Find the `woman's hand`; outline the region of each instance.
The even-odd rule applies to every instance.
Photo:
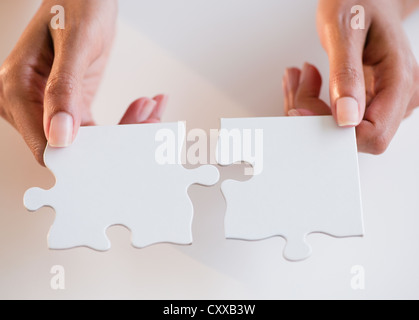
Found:
[[[117,12],[117,0],[45,0],[13,50],[0,69],[0,115],[8,121],[20,132],[39,163],[43,165],[43,154],[47,140],[51,146],[66,147],[72,143],[80,126],[94,125],[90,109],[94,97],[97,90],[110,53],[115,32]],[[158,121],[167,101],[166,96],[158,96],[153,99],[143,98],[134,102],[127,111],[121,122],[122,124]],[[65,29],[54,30],[51,26],[51,8],[58,4],[65,8]]]
[[[321,41],[329,57],[330,69],[330,95],[331,107],[319,99],[321,84],[321,76],[314,66],[307,64],[300,70],[296,68],[286,69],[283,81],[285,96],[285,113],[291,116],[333,114],[338,125],[344,127],[356,126],[359,151],[375,154],[384,153],[403,119],[411,114],[415,107],[419,106],[419,68],[402,26],[402,20],[419,4],[419,0],[320,0],[318,10],[318,29]],[[365,30],[351,29],[351,8],[356,5],[362,5],[365,9]]]

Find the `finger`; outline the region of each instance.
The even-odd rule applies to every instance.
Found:
[[[157,123],[161,122],[161,119],[166,109],[169,97],[167,96],[169,95],[165,95],[161,94],[163,95],[158,95],[152,99],[156,101],[156,105],[152,113],[149,118],[144,122],[146,123]]]
[[[39,164],[45,167],[43,156],[47,142],[44,134],[43,125],[43,84],[42,77],[35,73],[31,67],[25,66],[20,61],[11,63],[20,67],[7,70],[7,68],[0,70],[1,82],[0,86],[1,96],[0,100],[1,106],[0,115],[12,125],[21,135]],[[11,66],[6,61],[5,66]]]
[[[157,104],[157,102],[148,98],[140,98],[132,103],[127,110],[120,122],[121,125],[143,123],[148,120],[155,108]]]
[[[43,111],[42,104],[32,103],[23,99],[20,95],[18,95],[10,100],[13,105],[11,117],[8,118],[10,123],[18,130],[39,164],[45,166],[43,157],[47,142],[44,133],[42,124],[43,122]]]
[[[295,96],[295,107],[296,111],[292,111],[291,113],[297,114],[297,112],[303,115],[330,115],[331,111],[328,105],[319,98],[322,84],[322,79],[320,74],[317,68],[310,64],[306,63],[303,68],[299,85],[298,89]]]
[[[84,40],[79,37],[72,37],[67,35],[62,31],[53,31],[54,50],[55,54],[52,69],[45,88],[44,107],[44,127],[45,135],[50,145],[54,147],[67,147],[72,143],[80,126],[82,120],[82,116],[87,117],[83,112],[82,83],[85,72],[88,67],[90,57]],[[92,123],[92,119],[83,119],[84,123]]]
[[[397,130],[401,122],[408,111],[407,108],[410,99],[410,95],[406,93],[410,85],[405,76],[408,71],[404,72],[397,67],[401,64],[393,64],[392,60],[389,63],[380,65],[377,70],[377,74],[385,74],[377,84],[377,91],[376,95],[367,109],[365,115],[364,119],[357,128],[358,147],[360,151],[375,154],[381,154],[386,150]]]
[[[283,78],[284,103],[284,111],[286,115],[287,115],[289,111],[295,108],[295,96],[299,86],[301,72],[300,69],[296,68],[288,68],[285,72]]]
[[[349,24],[345,22],[329,24],[321,34],[321,38],[329,58],[330,72],[330,92],[331,108],[338,125],[344,127],[357,126],[363,118],[366,104],[365,85],[363,69],[363,50],[365,45],[367,32],[364,30],[352,30]]]
[[[290,105],[288,97],[289,93],[289,91],[287,82],[287,78],[286,71],[285,73],[282,80],[283,97],[284,109],[284,114],[287,115],[290,109]]]
[[[293,109],[288,112],[288,116],[292,117],[301,116],[314,116],[319,115],[310,110],[306,109],[298,108],[300,109]]]

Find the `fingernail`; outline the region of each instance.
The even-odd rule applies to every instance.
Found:
[[[342,127],[349,126],[355,126],[359,124],[359,109],[358,102],[354,98],[350,97],[344,97],[337,100],[336,107],[337,121],[338,125]]]
[[[74,122],[73,117],[69,114],[65,112],[60,112],[55,114],[50,123],[49,137],[48,142],[51,147],[59,147],[57,148],[67,147],[72,144],[73,136],[73,130]]]
[[[142,101],[137,115],[137,121],[141,123],[142,122],[146,121],[149,118],[153,111],[156,105],[156,101],[149,99]]]
[[[293,117],[302,116],[302,114],[296,109],[291,109],[290,111],[289,109],[288,116]]]

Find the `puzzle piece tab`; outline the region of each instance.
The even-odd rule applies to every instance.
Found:
[[[107,228],[113,225],[124,225],[132,231],[132,246],[140,248],[156,243],[167,242],[178,244],[190,244],[192,240],[192,232],[193,206],[186,192],[191,184],[213,185],[219,180],[219,171],[213,166],[204,166],[190,171],[183,167],[180,160],[185,134],[185,124],[181,123],[132,125],[101,127],[81,127],[73,146],[63,149],[47,147],[44,158],[47,166],[56,176],[56,185],[48,191],[37,188],[30,189],[25,193],[24,204],[29,210],[34,211],[44,206],[52,207],[56,212],[56,218],[50,230],[48,240],[50,249],[65,249],[84,246],[101,251],[110,250],[110,243],[106,235]],[[169,143],[176,143],[176,164],[159,164],[157,152],[165,142],[168,148],[174,147]],[[171,133],[173,138],[168,141],[158,140],[161,132]]]
[[[282,236],[288,241],[283,255],[290,261],[299,261],[308,258],[312,251],[306,240],[307,235],[314,233],[323,233],[337,237],[362,236],[364,233],[356,141],[354,128],[338,128],[333,118],[328,117],[296,117],[232,119],[222,119],[220,135],[217,148],[217,160],[222,165],[230,165],[237,162],[247,162],[254,167],[255,174],[249,181],[243,182],[228,180],[222,183],[222,191],[226,199],[227,209],[225,220],[225,232],[227,238],[245,240],[260,240],[276,236]],[[240,143],[239,150],[228,142],[235,144]]]

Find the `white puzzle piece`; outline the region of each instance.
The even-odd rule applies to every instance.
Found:
[[[284,237],[288,242],[284,251],[285,258],[291,261],[301,261],[311,256],[311,249],[306,240],[307,235],[314,233],[322,233],[337,237],[363,236],[364,232],[358,165],[356,140],[354,128],[338,128],[332,116],[324,117],[301,117],[221,119],[221,131],[217,148],[217,160],[222,165],[230,165],[241,161],[247,162],[253,166],[255,174],[250,180],[243,182],[228,180],[222,183],[222,191],[226,199],[227,209],[225,220],[226,238],[244,240],[261,240],[276,236]],[[232,145],[228,146],[228,140],[232,143],[241,143],[243,147],[234,153]],[[244,142],[252,137],[252,149]],[[254,143],[259,140],[258,146]]]
[[[181,123],[132,125],[101,127],[81,127],[73,146],[63,149],[47,147],[44,158],[47,166],[56,176],[56,185],[48,191],[37,188],[30,189],[25,193],[24,204],[29,210],[34,211],[44,206],[52,207],[56,212],[56,218],[50,230],[48,240],[50,249],[63,249],[84,246],[101,251],[110,250],[110,243],[106,235],[107,228],[113,225],[123,225],[131,230],[133,247],[141,248],[152,244],[166,242],[178,244],[190,244],[192,240],[192,232],[193,206],[186,192],[191,184],[213,185],[219,180],[219,173],[215,166],[204,166],[190,171],[183,167],[180,160],[185,134],[185,124]],[[175,157],[174,164],[159,164],[155,156],[159,150]],[[165,141],[164,136],[171,137],[170,141]]]

